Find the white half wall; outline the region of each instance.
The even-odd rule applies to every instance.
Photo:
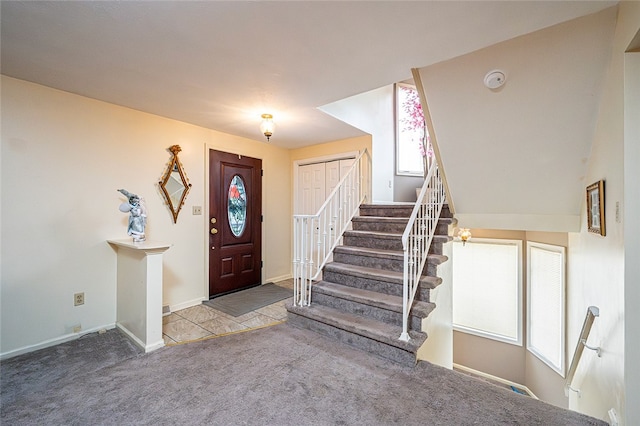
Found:
[[[640,241],[638,237],[640,233],[640,170],[638,166],[640,159],[640,52],[630,53],[625,53],[625,114],[624,157],[624,204],[623,212],[624,224],[625,274],[624,278],[625,284],[624,296],[625,300],[625,368],[626,416],[627,424],[640,424],[640,369],[637,364],[640,358],[640,292]]]
[[[442,279],[442,283],[430,292],[430,301],[436,304],[437,308],[422,321],[422,331],[427,332],[428,338],[420,348],[417,355],[419,360],[425,360],[449,369],[453,369],[453,330],[452,317],[453,311],[452,298],[453,278],[452,273],[453,269],[452,244],[448,243],[443,245],[443,253],[450,259],[437,267],[437,275]]]

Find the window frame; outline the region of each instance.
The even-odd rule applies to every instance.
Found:
[[[483,238],[474,238],[466,242],[466,244],[479,244],[477,243],[515,246],[517,249],[517,326],[517,336],[515,339],[487,331],[456,324],[452,318],[453,329],[457,331],[513,345],[522,347],[524,343],[523,328],[523,297],[524,293],[523,282],[523,240],[505,239]],[[453,309],[455,309],[455,301],[452,300]],[[453,244],[463,244],[454,240]],[[454,266],[456,261],[454,256],[453,260]],[[453,282],[454,287],[456,282]]]
[[[399,120],[399,110],[400,106],[399,97],[399,87],[409,87],[417,91],[417,87],[413,84],[405,83],[394,83],[394,115],[395,137],[395,175],[401,176],[424,177],[424,170],[417,171],[407,170],[400,170],[400,152],[401,148],[400,137],[401,130]],[[426,132],[426,123],[423,132]]]
[[[567,313],[566,304],[566,283],[567,271],[566,248],[567,247],[530,241],[527,241],[527,340],[527,350],[544,363],[550,368],[564,378],[565,377],[567,357],[566,330],[566,317]],[[558,366],[537,349],[531,342],[532,335],[531,330],[533,309],[531,303],[532,303],[531,292],[532,287],[531,274],[531,248],[533,247],[553,252],[560,253],[562,257],[562,271],[561,282],[562,292],[560,304],[561,306],[561,356],[560,365]]]

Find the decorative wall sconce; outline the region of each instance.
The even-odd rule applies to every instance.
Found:
[[[469,228],[461,228],[458,233],[458,237],[459,237],[463,244],[463,246],[465,245],[467,241],[471,239],[472,235]]]
[[[273,116],[270,114],[262,114],[262,122],[260,126],[260,129],[267,139],[267,141],[269,141],[271,136],[272,136],[274,129],[275,125],[274,127]]]
[[[183,168],[178,159],[178,154],[181,150],[180,145],[172,145],[169,149],[173,156],[162,179],[159,183],[160,187],[171,212],[175,223],[177,223],[177,218],[186,198],[187,193],[191,187]]]

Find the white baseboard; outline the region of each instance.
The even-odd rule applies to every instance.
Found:
[[[292,274],[288,274],[280,276],[279,276],[266,279],[266,282],[270,282],[275,283],[292,278]]]
[[[107,330],[115,328],[115,323],[96,327],[76,333],[71,333],[51,339],[32,345],[27,346],[3,353],[0,353],[0,360],[5,360],[17,356],[38,350],[75,340],[85,335],[103,330]]]
[[[172,305],[170,305],[170,313],[180,310],[188,308],[194,306],[202,304],[203,301],[207,301],[209,299],[207,298],[197,298],[199,299],[195,299],[188,301]]]
[[[454,363],[453,365],[454,369],[458,369],[465,372],[492,380],[509,386],[513,386],[526,392],[531,397],[535,399],[539,398],[527,387],[523,385],[495,376]]]
[[[150,352],[159,348],[164,347],[164,340],[161,339],[160,341],[151,343],[145,345],[142,341],[123,325],[117,322],[116,327],[121,331],[140,348],[146,353]]]

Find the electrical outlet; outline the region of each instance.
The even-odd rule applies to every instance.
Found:
[[[74,296],[74,306],[76,306],[83,305],[85,302],[84,292],[80,292],[82,293],[75,293]]]
[[[202,213],[202,207],[200,206],[192,206],[192,214],[195,215],[201,215]]]

